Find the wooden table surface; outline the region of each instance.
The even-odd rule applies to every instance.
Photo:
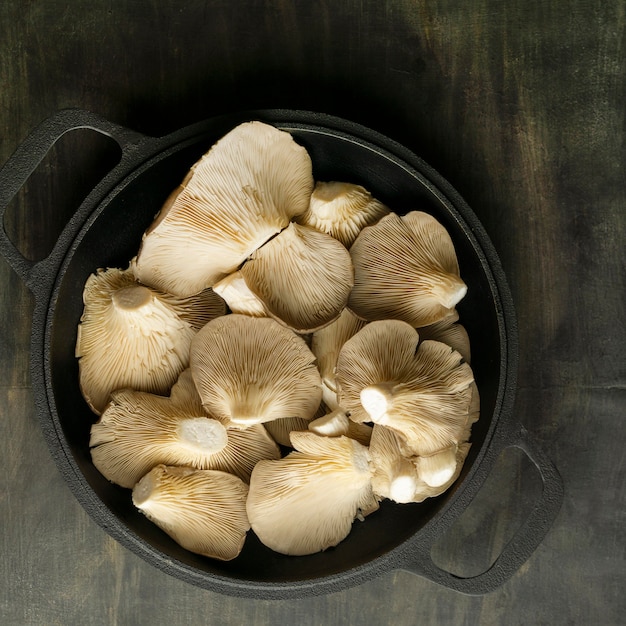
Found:
[[[4,0],[0,5],[0,163],[4,163],[38,123],[62,108],[80,107],[145,134],[158,136],[214,115],[240,109],[297,108],[326,112],[360,122],[403,143],[446,176],[478,215],[499,253],[511,287],[519,321],[520,363],[516,412],[531,435],[558,467],[565,485],[564,505],[547,537],[513,577],[487,596],[465,596],[401,570],[352,588],[320,597],[284,601],[237,599],[190,586],[155,569],[111,539],[78,505],[50,457],[35,412],[29,374],[29,345],[33,297],[7,263],[0,258],[0,520],[0,621],[3,625],[198,624],[507,624],[626,624],[625,575],[625,301],[624,297],[626,48],[625,4],[618,1],[481,0],[426,2],[415,0],[240,0],[109,0],[105,2]],[[103,144],[83,135],[61,141],[6,212],[5,229],[26,257],[45,255],[109,158]],[[453,537],[437,546],[435,558],[452,571],[471,576],[489,565],[537,501],[540,485],[535,468],[522,453],[512,449],[503,455],[478,498],[459,521]]]

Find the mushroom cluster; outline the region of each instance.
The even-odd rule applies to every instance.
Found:
[[[360,185],[341,181],[316,181],[309,152],[288,133],[262,121],[241,123],[214,144],[167,199],[126,268],[100,268],[86,281],[76,346],[81,392],[97,419],[91,426],[90,446],[93,463],[104,477],[130,492],[134,505],[185,549],[216,559],[229,560],[238,557],[250,529],[270,549],[289,555],[307,555],[334,547],[350,533],[353,523],[376,511],[384,498],[404,505],[442,494],[457,480],[469,449],[471,428],[479,415],[479,399],[470,364],[470,343],[455,307],[467,292],[448,231],[431,215],[419,209],[399,216]]]

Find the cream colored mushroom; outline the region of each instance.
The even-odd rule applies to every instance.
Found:
[[[247,504],[247,511],[252,529],[266,546],[280,553],[290,555],[306,555],[325,550],[336,545],[348,535],[355,519],[364,517],[378,508],[378,500],[373,494],[371,483],[372,471],[369,464],[369,454],[366,447],[347,437],[324,437],[311,432],[294,432],[291,443],[296,450],[278,461],[260,461],[253,470]]]
[[[207,412],[227,425],[241,428],[277,419],[296,416],[305,419],[311,419],[321,402],[321,380],[315,364],[315,358],[303,339],[271,318],[258,318],[235,314],[230,314],[211,321],[200,330],[192,342],[190,359],[193,378]]]
[[[473,399],[475,388],[472,370],[468,364],[462,362],[462,356],[445,344],[429,340],[419,343],[418,333],[406,323],[398,320],[371,322],[344,344],[337,361],[337,379],[340,391],[339,402],[355,421],[382,424],[402,434],[412,455],[425,456],[451,445],[467,441],[475,417]]]
[[[355,279],[350,254],[343,245],[329,235],[292,222],[286,229],[255,251],[239,270],[248,288],[263,304],[266,311],[274,318],[286,326],[300,333],[311,332],[328,324],[338,317],[346,305]]]
[[[405,503],[412,502],[420,481],[417,469],[411,457],[405,456],[399,442],[399,435],[392,430],[379,424],[374,424],[369,447],[373,471],[372,484],[374,493],[379,497],[386,498],[398,503]]]
[[[256,249],[287,226],[292,218],[306,210],[313,187],[312,164],[306,149],[296,143],[290,134],[263,122],[253,121],[240,124],[225,135],[195,164],[181,186],[166,203],[162,211],[144,235],[139,252],[133,264],[135,275],[143,282],[178,295],[190,295],[212,285],[234,271]]]
[[[447,231],[435,218],[424,212],[414,211],[401,217],[394,213],[385,216],[377,224],[364,228],[350,249],[355,272],[355,284],[350,296],[349,306],[356,315],[367,320],[400,319],[416,327],[432,324],[454,314],[456,306],[466,293],[467,287],[460,277],[456,254],[453,243]]]
[[[349,249],[359,233],[365,226],[373,224],[389,212],[388,208],[363,187],[353,183],[333,181],[327,182],[318,180],[311,196],[309,208],[295,220],[300,224],[308,226],[332,236]]]
[[[415,329],[403,322],[390,320],[373,322],[365,326],[343,344],[336,360],[336,378],[340,388],[339,401],[344,409],[350,412],[350,418],[357,422],[371,422],[371,417],[360,402],[360,394],[363,388],[375,383],[404,379],[410,375],[417,348],[419,337]]]
[[[200,327],[213,318],[225,314],[225,302],[209,289],[189,298],[179,298],[137,283],[131,271],[110,268],[98,271],[87,279],[83,293],[84,308],[77,331],[77,339],[75,353],[78,358],[80,386],[86,401],[97,415],[103,411],[113,390],[127,387],[152,393],[167,394],[180,373],[188,366],[191,341]]]
[[[290,432],[306,430],[310,421],[306,419],[297,417],[287,417],[265,422],[263,425],[274,441],[283,446],[290,447]]]
[[[215,470],[199,470],[183,467],[170,467],[158,465],[142,478],[133,489],[132,498],[134,505],[182,547],[192,552],[208,557],[226,561],[234,559],[241,552],[250,526],[245,509],[249,486],[234,475]]]
[[[113,392],[110,402],[98,421],[91,428],[90,444],[92,460],[96,468],[109,480],[124,487],[132,488],[141,477],[158,464],[220,470],[228,472],[248,482],[253,466],[261,459],[275,459],[280,457],[278,446],[260,425],[243,431],[227,429],[220,421],[210,418],[203,409],[189,370],[185,370],[173,387],[170,398],[127,389]]]
[[[459,476],[470,448],[470,443],[454,444],[425,457],[406,455],[402,435],[380,424],[374,424],[370,446],[371,463],[374,472],[372,482],[374,492],[378,497],[387,498],[401,504],[417,502],[440,495],[449,489]]]
[[[429,339],[439,341],[448,345],[461,354],[465,362],[471,364],[471,346],[469,336],[464,326],[458,322],[459,318],[458,311],[455,314],[431,325],[418,328],[421,341]]]
[[[322,393],[323,401],[329,409],[338,409],[337,390],[335,375],[335,368],[338,355],[344,343],[361,329],[367,323],[352,313],[349,309],[345,308],[337,319],[325,327],[313,333],[311,339],[311,349],[317,360],[317,364],[322,380]]]

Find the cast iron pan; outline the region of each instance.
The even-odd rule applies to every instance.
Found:
[[[562,501],[562,482],[551,462],[532,442],[513,414],[518,349],[513,304],[498,257],[476,216],[445,180],[406,148],[366,128],[331,116],[302,111],[264,110],[222,116],[185,128],[161,138],[147,137],[81,110],[63,110],[37,127],[0,171],[0,211],[3,219],[7,206],[57,140],[70,130],[91,129],[114,139],[121,147],[121,161],[92,191],[63,230],[49,257],[35,263],[24,258],[1,228],[0,248],[5,258],[35,296],[31,351],[32,384],[41,425],[54,459],[69,486],[91,517],[119,542],[165,572],[193,584],[225,594],[261,598],[294,598],[340,590],[396,569],[407,570],[468,595],[491,591],[509,578],[533,552],[550,528]],[[386,502],[363,522],[356,522],[349,537],[333,549],[306,557],[288,557],[268,551],[251,532],[243,551],[234,561],[223,563],[185,552],[133,507],[129,492],[107,482],[92,465],[88,445],[90,427],[94,419],[79,391],[77,365],[74,353],[77,326],[82,310],[82,288],[89,274],[100,267],[125,267],[136,253],[142,234],[171,190],[177,186],[190,166],[219,138],[236,125],[255,118],[289,131],[310,152],[317,180],[342,180],[361,184],[399,214],[414,209],[430,211],[449,230],[456,247],[462,274],[469,292],[458,308],[473,345],[472,365],[481,397],[481,418],[472,431],[472,448],[458,482],[444,495],[421,504],[399,505]],[[439,568],[430,557],[431,547],[470,504],[502,450],[508,447],[520,447],[540,471],[544,487],[538,503],[494,564],[480,575],[463,579]]]

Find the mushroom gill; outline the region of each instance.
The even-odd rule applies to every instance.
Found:
[[[263,304],[267,312],[279,322],[299,333],[309,333],[328,324],[338,317],[346,305],[354,282],[354,274],[350,255],[343,245],[329,235],[292,222],[286,229],[257,250],[241,267],[240,272],[250,290]]]
[[[143,282],[180,296],[192,294],[212,285],[235,270],[257,248],[288,225],[292,218],[306,210],[314,183],[311,159],[306,149],[296,143],[291,134],[258,120],[238,125],[216,142],[204,156],[195,163],[178,190],[166,202],[160,214],[144,234],[139,252],[133,264],[136,277]]]
[[[127,387],[152,393],[167,394],[180,373],[188,366],[191,341],[198,329],[211,319],[223,315],[225,308],[223,300],[209,289],[189,298],[179,298],[137,283],[130,269],[110,268],[98,271],[87,279],[83,292],[84,308],[77,331],[75,354],[78,359],[80,388],[86,401],[97,415],[103,411],[113,390]]]
[[[229,426],[241,428],[281,418],[298,417],[307,420],[312,418],[321,403],[321,380],[315,364],[315,358],[303,339],[271,318],[258,318],[235,314],[230,314],[211,321],[200,330],[192,342],[190,359],[192,375],[206,411]]]
[[[266,546],[280,553],[291,555],[306,555],[325,550],[336,545],[348,535],[356,518],[365,516],[378,508],[378,501],[372,492],[369,454],[366,447],[347,437],[324,437],[311,432],[294,432],[291,439],[295,450],[280,460],[259,462],[252,473],[246,511],[253,531]]]
[[[333,181],[317,181],[311,196],[309,207],[306,211],[295,219],[299,224],[306,225],[328,234],[341,242],[346,248],[350,247],[360,232],[364,227],[375,223],[385,215],[389,213],[389,209],[362,186],[352,183]]]
[[[228,472],[248,482],[253,466],[261,459],[274,459],[280,456],[279,448],[261,426],[252,427],[244,431],[227,429],[221,422],[208,416],[203,409],[189,370],[185,370],[173,387],[171,395],[167,397],[127,389],[113,391],[110,402],[98,421],[92,425],[90,439],[91,455],[94,465],[108,480],[127,488],[132,488],[139,479],[157,464],[172,466],[187,466],[199,469],[214,469]]]
[[[158,464],[133,487],[132,499],[135,506],[181,546],[192,552],[224,561],[232,560],[239,555],[250,527],[245,508],[249,488],[247,484],[231,474],[215,470],[200,470],[184,467],[169,467]]]
[[[394,213],[385,216],[376,224],[363,229],[350,249],[355,272],[355,283],[350,295],[349,306],[354,313],[366,320],[400,319],[416,327],[432,324],[454,314],[456,305],[465,295],[467,288],[460,276],[454,245],[446,229],[433,217],[425,212],[413,211],[401,217]]]
[[[468,364],[462,362],[462,356],[443,343],[430,340],[419,343],[418,333],[406,323],[398,320],[371,322],[344,344],[337,361],[337,377],[340,391],[339,404],[349,412],[352,420],[364,422],[372,421],[401,433],[412,455],[429,455],[452,444],[468,441],[472,423],[476,420],[475,387],[472,370]]]

